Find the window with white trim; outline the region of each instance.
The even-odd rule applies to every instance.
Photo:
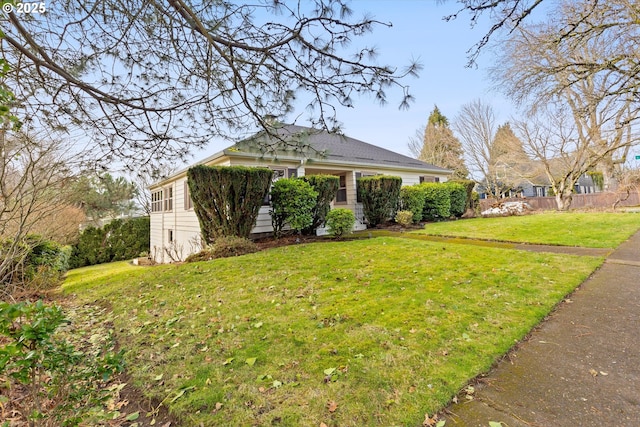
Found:
[[[164,189],[164,211],[172,211],[173,209],[173,187],[168,187]]]
[[[419,178],[419,182],[422,183],[436,183],[440,182],[440,178],[439,177],[431,176],[420,176]]]
[[[151,194],[151,212],[158,212],[162,211],[163,205],[163,190],[156,190],[158,191],[153,191]]]
[[[338,191],[336,195],[336,203],[346,203],[347,201],[346,175],[342,174],[344,175],[339,175],[339,184]]]

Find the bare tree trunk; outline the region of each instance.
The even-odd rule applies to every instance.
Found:
[[[571,205],[572,201],[572,195],[571,191],[567,192],[568,191],[561,191],[555,195],[556,204],[559,211],[565,211],[569,209]]]

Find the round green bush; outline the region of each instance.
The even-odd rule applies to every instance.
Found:
[[[397,223],[401,225],[401,226],[406,227],[410,226],[413,222],[413,212],[409,210],[404,210],[402,211],[398,211],[395,217],[396,224]]]
[[[339,237],[352,232],[355,221],[355,215],[350,209],[342,208],[337,208],[332,210],[327,214],[326,223],[330,236]]]
[[[275,236],[277,237],[282,234],[283,229],[286,224],[293,230],[298,232],[312,225],[314,217],[313,214],[313,209],[317,202],[318,192],[314,190],[310,184],[304,180],[297,178],[285,178],[275,182],[271,190],[271,203],[272,207],[270,213]]]

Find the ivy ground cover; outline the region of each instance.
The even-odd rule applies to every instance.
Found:
[[[470,379],[487,370],[602,262],[601,258],[529,252],[386,237],[363,240],[287,246],[239,257],[192,264],[136,268],[123,262],[71,271],[64,285],[65,293],[76,294],[79,302],[105,303],[112,309],[104,320],[112,322],[120,345],[127,350],[128,371],[138,387],[181,417],[181,425],[226,425],[339,426],[387,425],[421,426],[425,416],[441,409]]]

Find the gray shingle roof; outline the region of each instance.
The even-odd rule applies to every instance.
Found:
[[[263,152],[266,157],[290,157],[314,159],[321,161],[334,161],[392,167],[417,169],[426,171],[446,173],[450,171],[392,151],[343,135],[296,125],[282,125],[275,127],[275,132],[281,137],[283,141],[276,142],[276,153]],[[263,142],[274,143],[274,138],[262,132],[246,140],[240,142],[224,151],[228,155],[244,152],[261,152],[256,142]]]

